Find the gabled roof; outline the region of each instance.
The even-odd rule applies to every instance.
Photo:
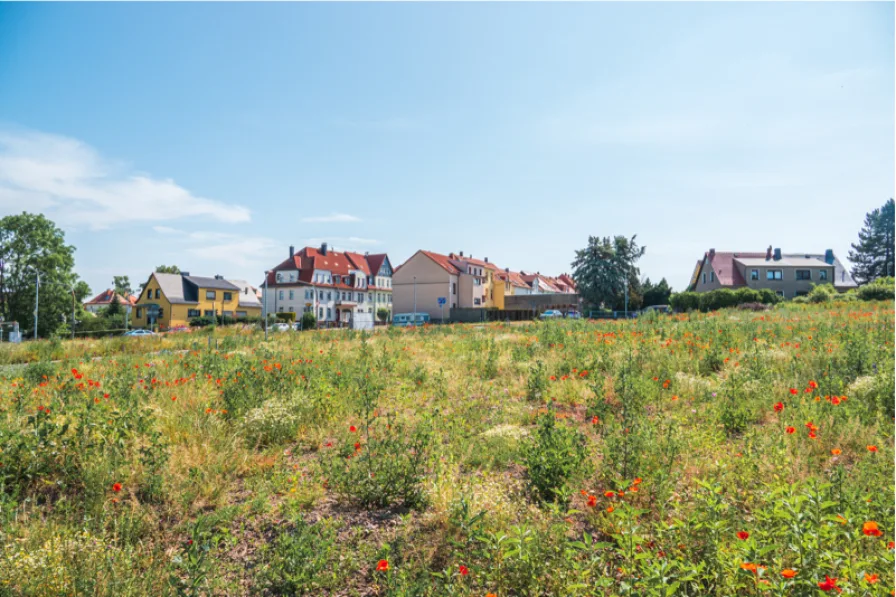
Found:
[[[384,262],[388,261],[388,257],[386,253],[382,254],[377,254],[367,255],[367,261],[372,275],[376,275],[378,273]]]
[[[451,274],[457,275],[461,273],[461,272],[456,266],[452,264],[448,256],[443,255],[429,251],[424,250],[420,250],[417,252],[426,256],[437,263],[441,267]]]
[[[224,279],[195,276],[183,276],[187,281],[198,288],[217,289],[224,290],[237,291],[240,289],[230,282]]]
[[[186,277],[179,274],[172,274],[155,272],[152,275],[156,280],[162,292],[170,303],[175,304],[179,304],[194,303],[198,302],[197,297],[197,290],[195,286],[186,282]]]
[[[111,289],[107,289],[89,301],[82,304],[87,305],[107,305],[112,303],[113,301],[124,305],[133,305],[137,299],[133,294],[126,298],[121,295],[116,293]]]
[[[853,287],[857,285],[846,269],[834,254],[834,264],[826,264],[824,254],[810,253],[792,253],[782,254],[780,260],[767,259],[767,252],[722,252],[716,251],[711,257],[709,252],[704,253],[704,259],[698,262],[698,266],[692,278],[692,285],[695,285],[701,271],[708,266],[714,273],[720,285],[735,287],[747,284],[734,262],[738,262],[747,267],[765,267],[777,265],[784,267],[790,267],[830,265],[834,266],[834,277],[832,281],[836,287]]]
[[[242,280],[230,280],[228,281],[239,289],[238,300],[239,306],[252,307],[260,307],[261,305],[257,290],[246,281]]]
[[[712,257],[707,251],[704,261],[704,268],[708,264],[710,268],[714,271],[719,284],[723,286],[742,286],[747,284],[734,263],[735,258],[765,258],[766,253],[734,252],[716,252]]]

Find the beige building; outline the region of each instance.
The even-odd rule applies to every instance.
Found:
[[[393,312],[397,314],[414,313],[416,304],[416,313],[428,313],[431,319],[441,320],[443,312],[447,320],[450,308],[472,306],[474,298],[472,274],[461,271],[447,256],[419,249],[415,254],[394,270],[392,278],[392,290]],[[445,298],[444,308],[439,305],[439,298]],[[478,295],[480,302],[483,295]]]
[[[692,278],[691,290],[703,292],[721,288],[733,288],[746,287],[756,289],[770,289],[783,298],[791,298],[807,294],[815,284],[832,284],[840,292],[858,286],[830,249],[823,254],[801,253],[782,253],[780,249],[769,247],[765,253],[751,252],[720,252],[710,249],[698,263]]]

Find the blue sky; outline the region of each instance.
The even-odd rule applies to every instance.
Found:
[[[56,220],[76,247],[76,270],[99,293],[119,273],[141,283],[157,264],[176,264],[193,273],[261,281],[263,269],[285,259],[289,245],[319,244],[389,254],[395,266],[421,248],[442,252],[464,251],[511,268],[555,274],[568,270],[575,249],[585,246],[588,235],[636,234],[647,248],[641,274],[685,286],[697,258],[706,250],[762,250],[770,244],[795,252],[834,249],[843,260],[867,212],[892,196],[894,184],[894,7],[892,3],[244,4],[5,4],[0,4],[0,215],[33,210]]]

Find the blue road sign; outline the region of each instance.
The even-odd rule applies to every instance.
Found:
[[[441,306],[445,305],[447,301],[448,300],[444,297],[438,297],[438,304]]]

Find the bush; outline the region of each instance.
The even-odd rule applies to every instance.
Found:
[[[815,285],[807,296],[808,301],[815,303],[822,303],[831,301],[836,292],[835,288],[830,284]]]
[[[279,312],[274,314],[277,320],[281,322],[294,323],[296,320],[296,312]]]
[[[860,300],[870,301],[877,300],[892,300],[894,297],[894,278],[888,277],[886,278],[880,278],[870,283],[859,287],[857,293]]]
[[[377,314],[377,319],[382,322],[386,322],[390,315],[390,310],[384,307],[382,307],[377,310],[376,316]]]
[[[682,312],[687,312],[699,309],[700,293],[694,292],[682,292],[672,294],[670,298],[670,306],[672,306],[675,311]]]
[[[558,424],[555,414],[548,412],[539,416],[536,429],[531,440],[524,446],[524,461],[527,467],[528,480],[531,491],[539,501],[567,504],[572,493],[571,482],[583,474],[587,457],[585,436],[575,429]]]
[[[765,311],[769,309],[769,305],[764,304],[760,302],[749,302],[740,304],[736,307],[740,310],[757,311]]]
[[[670,299],[670,305],[678,312],[692,311],[698,309],[705,312],[726,308],[736,307],[741,304],[752,303],[760,303],[769,305],[779,303],[781,298],[769,289],[761,289],[741,288],[733,290],[726,287],[706,292],[685,292],[673,294]]]
[[[303,313],[301,320],[302,329],[305,330],[315,329],[317,325],[317,321],[314,313],[310,311],[307,311]]]
[[[209,317],[202,316],[190,319],[190,327],[206,327],[211,325],[215,323],[213,319]]]

